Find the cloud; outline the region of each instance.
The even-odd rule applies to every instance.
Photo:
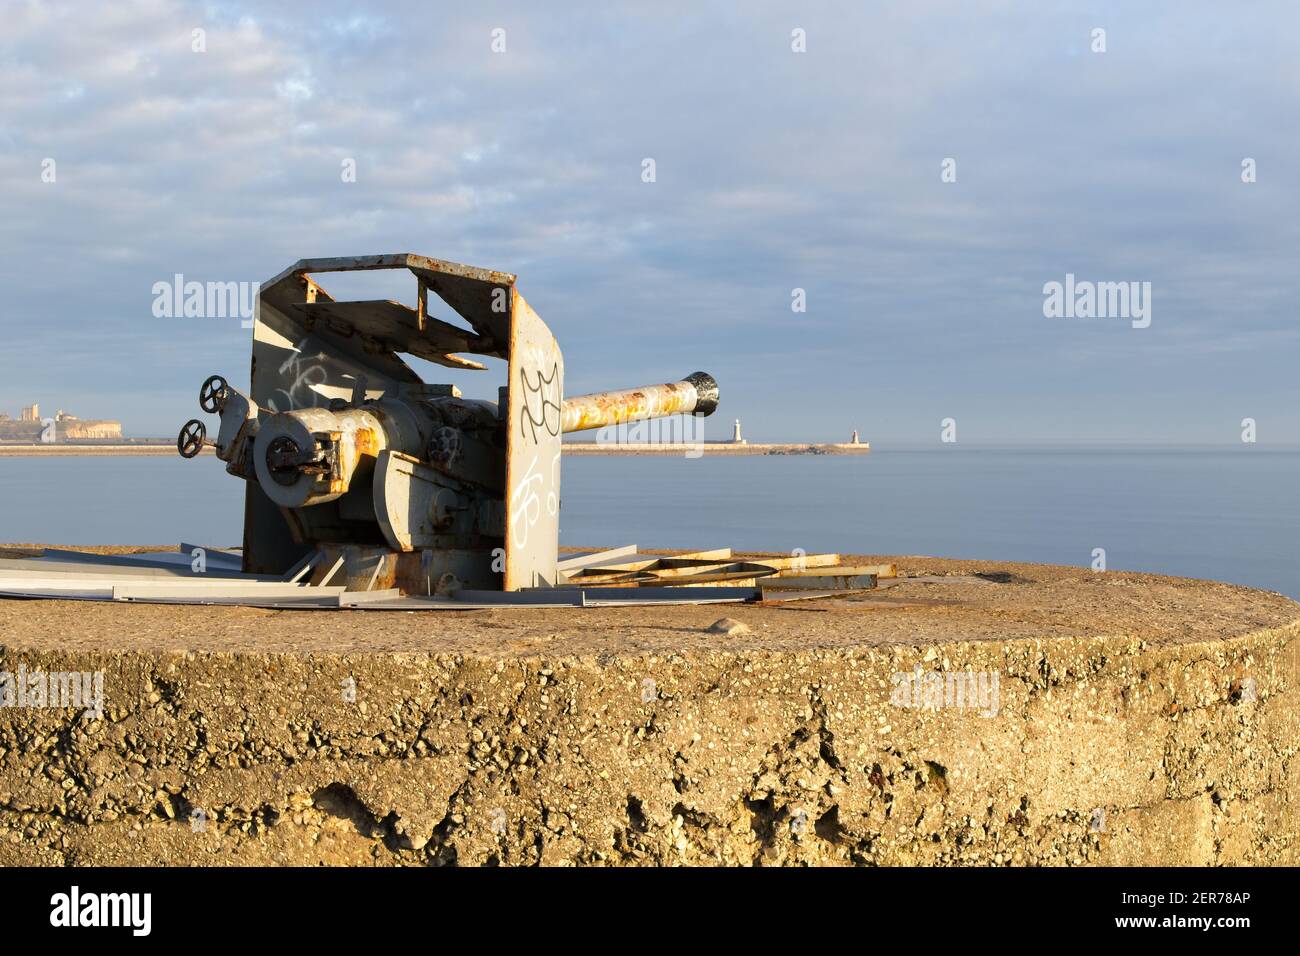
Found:
[[[699,366],[719,374],[726,418],[742,417],[751,438],[832,437],[855,425],[872,441],[928,435],[944,414],[980,414],[980,434],[1023,438],[1088,409],[1078,434],[1218,436],[1221,426],[1195,401],[1144,418],[1144,395],[1216,393],[1234,407],[1276,402],[1262,387],[1294,366],[1295,149],[1290,132],[1299,75],[1285,40],[1297,14],[1280,2],[1229,14],[1189,4],[1025,7],[947,2],[884,5],[775,3],[635,6],[487,4],[431,11],[426,3],[386,3],[379,14],[332,2],[308,18],[297,4],[143,2],[15,5],[0,39],[0,267],[6,331],[22,340],[0,356],[0,408],[40,401],[86,415],[120,415],[133,433],[168,434],[191,413],[196,384],[216,370],[241,378],[248,338],[235,321],[153,319],[150,287],[178,272],[203,280],[264,280],[302,256],[414,251],[511,271],[565,347],[570,388],[579,391],[676,377]],[[1100,280],[1152,281],[1156,300],[1152,328],[1043,318],[1041,287],[1068,272]],[[1300,411],[1271,407],[1274,434],[1300,440]],[[1259,182],[1239,181],[1244,156],[1258,159]],[[1093,27],[1107,29],[1107,53],[1089,51]],[[808,312],[790,312],[792,288],[806,289]],[[940,182],[943,159],[956,159],[957,183]],[[807,31],[807,53],[790,51],[795,26]],[[57,161],[57,182],[41,182],[43,159]],[[656,160],[656,182],[641,181],[644,158]],[[491,52],[494,29],[505,30],[506,53]]]

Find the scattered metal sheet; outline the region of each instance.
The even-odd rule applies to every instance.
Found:
[[[876,588],[878,581],[877,574],[857,574],[837,575],[825,574],[823,575],[806,575],[795,577],[782,577],[773,579],[767,586],[766,590],[783,590],[806,589],[841,591],[848,590],[863,590]]]
[[[198,576],[187,577],[128,576],[104,574],[85,575],[67,574],[43,574],[36,572],[8,572],[0,575],[0,586],[15,589],[92,590],[135,585],[161,587],[198,592],[211,593],[223,590],[229,591],[282,587],[281,582]]]
[[[237,574],[242,573],[238,561],[232,563],[228,558],[206,559],[202,565],[207,571],[199,572],[193,570],[195,558],[178,552],[148,552],[120,555],[109,555],[50,548],[45,549],[41,557],[22,559],[2,559],[7,560],[24,560],[44,562],[50,565],[65,564],[83,567],[89,566],[122,568],[132,571],[144,568],[167,570],[177,573],[206,573]]]
[[[358,607],[368,605],[372,603],[392,600],[403,596],[403,592],[397,588],[379,590],[355,591],[348,591],[339,597],[340,606],[347,607]]]
[[[751,600],[757,598],[757,590],[752,588],[719,588],[695,591],[668,588],[648,589],[633,587],[592,589],[576,588],[548,588],[524,589],[517,592],[473,591],[462,590],[452,595],[453,600],[479,604],[519,606],[581,607],[608,605],[615,603],[704,603],[714,601],[736,601]]]
[[[929,584],[952,585],[956,584],[979,585],[990,585],[994,583],[987,578],[976,575],[919,575],[906,577],[898,577],[888,581],[879,582],[879,587],[891,587],[903,584]]]
[[[195,572],[189,564],[106,564],[57,561],[45,558],[28,559],[0,559],[0,577],[15,574],[30,574],[47,576],[62,575],[90,577],[143,578],[166,580],[233,580],[278,581],[279,579],[260,576],[251,576],[219,567],[210,567],[204,572]]]
[[[60,549],[47,549],[40,558],[0,559],[0,595],[44,599],[192,603],[196,604],[265,602],[275,600],[335,602],[344,589],[314,589],[272,577],[244,574],[231,564],[239,559],[229,552],[211,551],[214,561],[197,562],[183,550],[190,547],[184,544],[179,551],[137,553],[133,555],[105,555]]]
[[[193,582],[153,583],[132,582],[112,585],[113,600],[124,600],[146,597],[183,597],[190,596],[224,598],[252,597],[268,599],[302,596],[304,592],[314,597],[328,593],[343,594],[346,588],[308,588],[298,585],[271,584],[248,582],[232,582],[223,586],[196,587]]]
[[[450,597],[453,603],[481,606],[585,607],[728,603],[756,601],[761,595],[756,587],[715,587],[686,589],[673,587],[605,587],[592,589],[564,587],[525,589],[515,592],[460,590]]]
[[[892,564],[862,565],[849,565],[835,564],[833,565],[816,565],[783,569],[780,573],[781,579],[827,576],[841,577],[873,575],[879,578],[892,578],[897,576],[896,566]],[[763,559],[754,559],[765,564],[770,563]]]
[[[669,556],[671,560],[720,560],[731,559],[734,553],[730,547],[702,551],[682,553]]]
[[[27,560],[68,562],[89,565],[136,566],[153,564],[170,566],[180,564],[181,559],[179,552],[146,552],[130,554],[104,554],[56,548],[44,548],[40,556]],[[185,561],[186,566],[191,562]]]
[[[808,569],[841,565],[841,555],[832,553],[819,553],[811,554],[795,553],[788,556],[770,557],[771,556],[755,557],[750,560],[766,565],[784,573],[797,572],[803,569]]]
[[[40,571],[0,570],[0,585],[12,584],[32,588],[45,588],[71,590],[82,588],[94,589],[136,585],[196,591],[279,589],[292,586],[276,580],[206,576],[182,576],[160,575],[151,573],[132,575],[105,573],[49,573]]]
[[[748,603],[761,599],[761,591],[756,586],[701,586],[688,588],[672,587],[650,587],[640,586],[635,588],[598,588],[584,591],[584,606],[633,606],[645,604],[685,604]]]
[[[0,581],[0,598],[23,600],[111,601],[111,588],[98,590],[80,589],[76,590],[67,588],[51,589],[16,587]]]
[[[242,554],[238,551],[181,543],[178,553],[184,561],[193,561],[195,557],[201,554],[208,567],[215,565],[233,570],[242,571]]]
[[[617,559],[630,557],[637,554],[637,545],[629,545],[618,548],[571,556],[557,561],[556,569],[566,574],[613,561]]]
[[[452,575],[442,574],[435,589],[432,574],[426,575],[428,595],[393,585],[391,574],[380,575],[380,564],[340,575],[347,565],[344,555],[317,550],[306,555],[283,577],[245,574],[227,569],[200,575],[176,560],[184,554],[167,552],[170,561],[122,563],[121,556],[91,556],[75,551],[67,562],[46,558],[0,559],[0,596],[33,598],[302,609],[432,610],[501,607],[594,607],[751,602],[785,602],[839,596],[876,587],[880,576],[896,574],[894,565],[840,566],[838,555],[806,555],[783,558],[736,559],[728,548],[661,556],[639,554],[632,545],[556,560],[555,567],[565,582],[557,586],[501,591],[461,586]],[[966,580],[950,578],[916,579],[920,582]],[[369,553],[357,548],[360,568]]]
[[[739,586],[754,586],[761,582],[770,587],[783,587],[789,578],[789,587],[854,588],[874,587],[876,569],[839,567],[840,555],[803,555],[775,559],[767,558],[733,559],[731,548],[667,556],[638,555],[624,560],[597,560],[567,575],[566,587],[643,586],[701,587],[727,582]],[[802,585],[796,581],[806,577],[810,583]]]
[[[690,587],[728,582],[738,585],[747,584],[751,587],[757,579],[775,575],[775,571],[765,566],[743,562],[727,563],[692,562],[688,566],[650,569],[630,572],[609,572],[599,569],[570,577],[565,586],[570,587],[633,586],[669,586]]]
[[[799,602],[805,602],[833,598],[843,598],[847,595],[865,592],[834,590],[792,589],[774,589],[770,587],[761,587],[762,594],[761,601],[766,604],[781,604]]]
[[[90,590],[9,589],[0,582],[0,597],[18,599],[41,599],[121,602],[125,603],[188,606],[234,606],[284,610],[330,610],[345,609],[383,611],[470,610],[508,607],[525,608],[563,608],[689,605],[756,602],[761,596],[759,589],[750,587],[673,588],[527,589],[514,592],[484,591],[462,591],[453,596],[408,596],[395,589],[377,592],[351,592],[339,587],[303,587],[272,592],[264,588],[237,593],[216,590],[206,593],[133,585]]]

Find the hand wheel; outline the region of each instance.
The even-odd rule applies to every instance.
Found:
[[[177,439],[177,446],[179,454],[186,459],[191,459],[197,456],[206,444],[206,426],[200,420],[191,420],[184,425]]]
[[[203,384],[200,392],[199,403],[202,410],[208,413],[219,413],[224,406],[228,393],[228,383],[221,375],[212,375]]]

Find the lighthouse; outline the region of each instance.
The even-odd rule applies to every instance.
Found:
[[[732,444],[746,444],[746,441],[742,437],[740,420],[736,418],[734,425],[733,436],[731,440]]]

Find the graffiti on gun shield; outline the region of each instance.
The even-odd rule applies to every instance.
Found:
[[[521,437],[530,440],[532,444],[538,444],[538,428],[544,429],[551,437],[559,437],[561,428],[561,411],[558,363],[554,363],[548,376],[540,369],[535,370],[535,379],[531,381],[527,368],[521,368],[520,373],[523,400],[520,407],[520,419]]]

